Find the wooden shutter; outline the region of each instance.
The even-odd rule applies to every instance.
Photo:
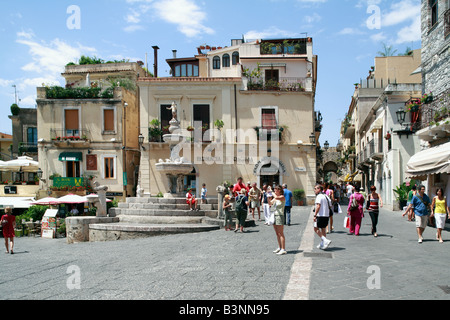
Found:
[[[79,114],[78,110],[65,110],[65,129],[68,130],[79,130]]]
[[[262,112],[262,129],[272,130],[277,128],[277,122],[276,118],[275,109],[263,109]]]
[[[104,112],[104,131],[115,131],[114,118],[114,110],[112,109],[105,109]]]

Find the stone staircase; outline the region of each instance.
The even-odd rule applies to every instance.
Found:
[[[119,203],[118,208],[110,208],[109,215],[119,217],[120,223],[94,224],[89,225],[89,241],[109,241],[133,239],[138,238],[183,233],[191,233],[206,232],[220,229],[223,225],[223,219],[217,219],[218,213],[218,199],[208,199],[206,204],[198,204],[199,211],[190,211],[188,206],[184,198],[163,198],[146,197],[142,198],[127,198],[126,203]]]

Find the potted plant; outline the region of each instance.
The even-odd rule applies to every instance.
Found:
[[[409,192],[412,190],[411,186],[409,186],[405,183],[402,184],[394,189],[393,191],[397,194],[397,200],[399,204],[401,210],[406,206]]]
[[[160,139],[163,133],[160,127],[161,125],[160,121],[158,119],[154,119],[150,122],[149,133],[150,141],[153,142],[158,142]]]
[[[293,196],[296,201],[298,206],[303,206],[304,204],[305,195],[305,191],[302,189],[295,189],[293,192]]]
[[[217,120],[214,122],[214,126],[218,129],[221,130],[224,126],[224,122],[221,120]]]
[[[187,129],[190,133],[191,132],[195,130],[194,127],[190,126],[188,126]]]

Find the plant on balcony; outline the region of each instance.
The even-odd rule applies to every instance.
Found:
[[[153,142],[159,142],[163,132],[161,128],[161,123],[158,119],[154,119],[150,122],[149,133],[150,141]]]
[[[220,130],[224,127],[224,123],[223,121],[218,119],[218,120],[215,121],[214,124],[215,127]]]
[[[424,94],[421,99],[421,103],[424,104],[428,104],[432,102],[433,102],[433,95],[431,91],[429,94]]]
[[[280,90],[280,83],[277,81],[273,79],[269,79],[271,80],[267,80],[265,84],[265,89],[268,90],[276,90],[276,91]]]
[[[413,99],[408,105],[407,103],[406,110],[408,112],[418,112],[421,106],[421,100],[419,99]]]
[[[192,126],[188,126],[187,129],[189,132],[192,132],[196,129]]]
[[[392,138],[391,134],[389,133],[387,133],[384,138],[387,140],[391,140]]]
[[[20,107],[16,104],[12,104],[10,108],[11,112],[12,115],[15,116],[19,115],[20,111]]]

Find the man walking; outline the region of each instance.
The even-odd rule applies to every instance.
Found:
[[[431,201],[429,197],[425,193],[425,186],[421,185],[418,188],[418,193],[412,197],[411,203],[407,209],[407,212],[413,208],[415,216],[417,233],[418,235],[418,243],[423,243],[423,233],[428,223],[428,219],[431,212]]]
[[[284,211],[285,221],[285,225],[286,223],[289,227],[291,224],[291,216],[292,202],[293,194],[289,189],[288,191],[288,187],[285,183],[284,185],[283,183],[284,195],[286,201]]]
[[[321,240],[321,242],[317,248],[324,250],[328,248],[332,241],[326,238],[326,229],[328,225],[329,221],[329,212],[331,204],[327,196],[323,192],[323,185],[316,185],[314,189],[316,195],[315,206],[314,222],[315,222],[314,226],[314,230]]]
[[[262,193],[261,189],[258,188],[256,183],[253,183],[252,187],[249,191],[250,208],[252,215],[252,216],[255,221],[255,208],[257,209],[258,213],[258,221],[261,221],[261,208],[260,210],[261,204],[261,199]]]

